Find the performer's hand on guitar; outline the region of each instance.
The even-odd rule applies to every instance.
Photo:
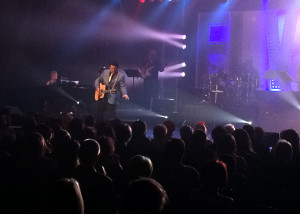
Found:
[[[99,92],[99,97],[100,97],[104,94],[104,90],[102,89],[100,89]]]
[[[125,100],[129,100],[129,96],[125,94],[124,93],[123,97]]]
[[[155,66],[150,66],[146,67],[148,66],[144,66],[142,67],[141,67],[139,71],[141,76],[142,76],[143,79],[147,77],[151,76],[152,72],[152,70],[154,67]]]

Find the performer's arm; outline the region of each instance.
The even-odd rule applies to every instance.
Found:
[[[95,84],[95,88],[99,88],[100,78],[99,76],[95,81],[94,86]]]
[[[99,84],[102,83],[100,84],[104,84],[103,79],[103,72],[95,81],[95,87],[98,88],[99,88]]]
[[[120,82],[119,80],[120,84],[120,88],[122,95],[122,96],[125,100],[129,100],[129,98],[127,94],[127,92],[125,80],[125,76],[123,74],[120,78]]]

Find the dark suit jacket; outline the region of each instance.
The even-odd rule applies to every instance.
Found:
[[[109,83],[109,79],[110,71],[108,68],[107,70],[105,70],[101,73],[100,77],[97,78],[95,82],[95,87],[98,88],[100,83],[106,86],[107,90],[114,89],[112,88],[116,89],[116,92],[114,93],[108,93],[107,95],[109,105],[110,104],[116,104],[117,102],[118,97],[120,93],[123,95],[127,94],[127,91],[125,81],[125,75],[124,73],[119,71],[113,76],[111,81]]]

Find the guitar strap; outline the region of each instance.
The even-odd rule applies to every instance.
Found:
[[[112,90],[114,90],[115,85],[117,81],[119,75],[119,71],[115,79],[115,81],[111,89]]]

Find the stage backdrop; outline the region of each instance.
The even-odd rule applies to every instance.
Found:
[[[211,13],[200,13],[198,17],[197,59],[196,60],[196,73],[195,84],[197,88],[205,87],[205,75],[214,75],[218,73],[223,72],[233,79],[237,76],[247,75],[249,68],[255,70],[259,77],[258,84],[258,88],[264,90],[270,90],[269,84],[271,79],[265,77],[267,72],[273,72],[286,75],[290,78],[290,90],[297,90],[297,69],[300,63],[300,51],[299,47],[300,39],[300,15],[299,11],[293,10],[263,10],[259,11],[227,12],[222,11]]]

